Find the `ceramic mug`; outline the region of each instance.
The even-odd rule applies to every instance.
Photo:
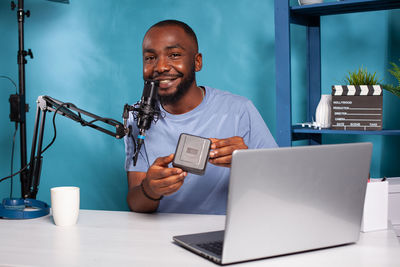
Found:
[[[54,223],[58,226],[68,226],[76,224],[78,217],[79,213],[80,201],[80,191],[79,187],[65,186],[61,187],[57,187],[51,188],[51,204],[52,212]]]

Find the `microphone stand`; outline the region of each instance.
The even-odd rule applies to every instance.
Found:
[[[156,122],[158,119],[161,113],[157,105],[157,93],[159,82],[157,81],[145,80],[144,87],[142,95],[141,100],[132,106],[125,104],[123,112],[123,119],[124,123],[125,133],[128,137],[132,137],[134,143],[134,147],[133,166],[137,166],[136,165],[141,147],[144,143],[146,135],[146,131],[150,128],[152,121]],[[135,121],[138,129],[137,142],[136,142],[132,135],[132,126],[127,127],[127,121],[129,117],[129,112],[132,112]]]
[[[61,115],[80,123],[83,126],[88,126],[102,132],[119,139],[126,135],[123,124],[115,120],[107,118],[103,118],[84,110],[77,108],[73,103],[66,103],[47,96],[39,96],[37,100],[37,106],[35,122],[29,167],[26,171],[26,184],[23,188],[22,194],[23,198],[19,199],[14,199],[6,198],[0,206],[0,217],[18,219],[27,219],[40,217],[49,214],[49,205],[42,201],[36,200],[40,178],[43,158],[42,153],[43,136],[44,132],[46,113],[50,111]],[[93,124],[98,121],[115,127],[115,132],[110,131],[95,124]],[[82,118],[81,113],[94,119],[88,122]],[[24,208],[32,208],[36,208],[33,210],[27,210]]]

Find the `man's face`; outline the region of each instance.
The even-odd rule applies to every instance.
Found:
[[[201,70],[201,54],[198,54],[195,42],[184,30],[176,26],[164,26],[150,29],[143,40],[143,77],[147,80],[155,80],[159,81],[159,88],[158,93],[162,104],[175,104],[185,94],[194,83],[195,79],[195,72]]]

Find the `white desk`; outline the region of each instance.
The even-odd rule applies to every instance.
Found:
[[[28,220],[8,220],[0,219],[0,266],[135,266],[139,267],[156,266],[190,267],[195,266],[217,266],[217,265],[180,247],[172,242],[172,236],[197,232],[217,230],[223,229],[225,216],[207,215],[161,214],[140,214],[129,212],[121,212],[81,210],[78,224],[71,227],[58,227],[53,224],[51,216]],[[396,267],[400,266],[400,245],[393,231],[378,231],[361,235],[360,241],[356,244],[298,254],[255,261],[237,265],[238,266],[366,266],[380,267],[391,266]]]

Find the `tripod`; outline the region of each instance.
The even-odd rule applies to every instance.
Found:
[[[30,11],[24,11],[24,0],[18,0],[16,5],[14,1],[11,1],[11,10],[17,9],[18,35],[18,51],[17,55],[18,71],[18,93],[11,95],[9,99],[10,105],[10,120],[19,125],[20,137],[20,155],[21,169],[25,169],[20,173],[21,191],[21,195],[22,199],[13,199],[4,204],[10,206],[21,206],[28,205],[25,200],[31,197],[29,187],[28,169],[26,168],[27,164],[27,153],[26,130],[26,114],[29,110],[29,106],[26,102],[26,92],[25,69],[25,65],[28,63],[26,57],[34,58],[31,49],[25,50],[24,45],[24,27],[25,17],[30,17]],[[46,205],[42,205],[42,203],[36,203],[36,200],[31,206],[37,206],[40,208],[46,209]],[[69,0],[52,0],[50,1],[65,3],[69,3]],[[37,213],[33,213],[33,216],[39,217],[46,214]],[[35,215],[39,214],[39,216]]]

